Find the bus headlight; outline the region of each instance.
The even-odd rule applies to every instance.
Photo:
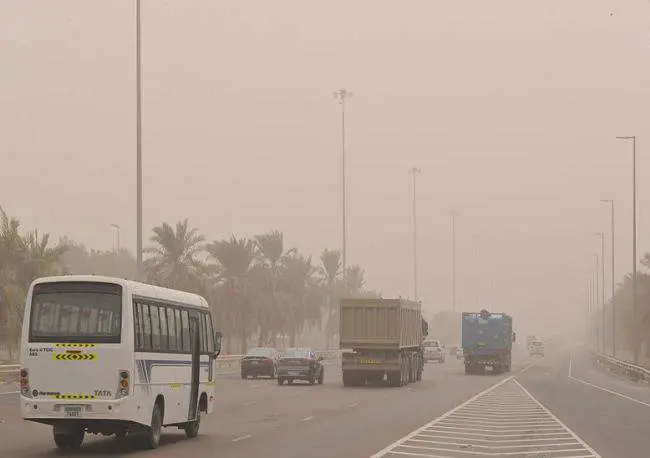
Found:
[[[119,370],[118,373],[119,379],[118,386],[118,397],[128,396],[130,392],[130,381],[129,372],[125,370]]]
[[[21,368],[20,373],[20,390],[22,395],[24,396],[31,397],[29,383],[29,377],[28,370],[24,368]]]

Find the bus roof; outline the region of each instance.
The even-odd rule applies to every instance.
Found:
[[[196,294],[152,285],[114,277],[90,275],[64,275],[62,276],[43,277],[34,280],[30,287],[30,292],[36,284],[56,282],[89,282],[110,283],[117,284],[130,291],[132,295],[155,299],[180,303],[186,305],[202,308],[209,308],[208,303],[203,297]]]

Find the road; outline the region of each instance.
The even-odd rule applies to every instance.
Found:
[[[154,451],[142,451],[129,447],[121,450],[111,438],[91,437],[77,456],[96,457],[122,455],[168,458],[193,455],[236,458],[265,457],[379,457],[416,456],[431,457],[498,456],[530,458],[557,457],[587,457],[638,458],[650,454],[650,389],[593,369],[583,350],[557,349],[544,358],[533,359],[518,355],[510,375],[465,376],[460,361],[450,358],[443,364],[427,364],[423,382],[400,388],[372,387],[343,389],[336,361],[327,365],[325,383],[320,386],[294,385],[281,387],[271,380],[240,380],[234,373],[220,376],[217,412],[204,420],[199,438],[188,440],[175,429],[166,430],[161,448]],[[24,422],[19,418],[18,399],[13,385],[0,386],[0,403],[0,457],[39,458],[61,456],[55,451],[49,427]]]

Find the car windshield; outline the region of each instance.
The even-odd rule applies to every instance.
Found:
[[[310,349],[296,348],[291,348],[289,349],[288,349],[284,352],[283,357],[288,358],[308,358],[310,353]]]
[[[249,350],[246,356],[272,356],[274,352],[274,350],[270,348],[254,348]]]

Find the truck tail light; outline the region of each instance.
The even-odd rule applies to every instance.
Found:
[[[128,370],[119,370],[118,373],[118,397],[124,397],[130,395],[130,376]]]
[[[20,373],[20,390],[23,396],[30,396],[29,378],[29,374],[27,369],[23,368],[21,368]]]

